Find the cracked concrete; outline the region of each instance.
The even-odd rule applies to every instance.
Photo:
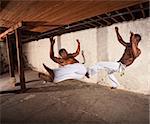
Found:
[[[121,90],[112,90],[108,87],[105,87],[98,84],[90,84],[83,82],[75,80],[70,80],[64,81],[58,84],[53,84],[49,82],[45,84],[37,78],[37,73],[32,71],[26,71],[27,86],[27,90],[22,94],[19,89],[21,87],[17,86],[14,88],[10,88],[9,90],[0,92],[1,104],[0,110],[1,116],[1,124],[149,124],[149,96],[144,95],[142,94],[138,94]],[[2,76],[1,80],[5,80]]]

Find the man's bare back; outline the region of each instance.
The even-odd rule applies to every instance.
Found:
[[[134,61],[141,53],[140,49],[138,48],[138,44],[141,39],[140,35],[136,34],[133,34],[131,31],[130,43],[128,43],[124,42],[118,31],[118,27],[115,27],[116,32],[118,39],[119,42],[124,46],[125,46],[125,50],[123,55],[119,61],[120,62],[123,64],[125,64],[127,66],[131,65]]]

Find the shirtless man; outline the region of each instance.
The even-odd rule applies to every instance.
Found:
[[[141,38],[142,37],[138,34],[134,34],[133,32],[130,32],[131,36],[130,37],[130,42],[128,43],[125,42],[120,35],[118,29],[119,31],[118,27],[115,27],[115,29],[117,36],[118,40],[125,48],[125,50],[122,57],[121,58],[118,62],[100,62],[91,67],[88,72],[91,76],[97,73],[98,71],[99,70],[104,69],[108,72],[108,76],[111,81],[112,81],[112,85],[111,89],[116,89],[119,84],[119,83],[116,79],[113,74],[115,72],[121,72],[127,67],[132,64],[137,57],[141,54],[141,50],[138,47],[138,43],[140,42]]]
[[[52,36],[50,39],[50,58],[56,63],[57,63],[62,67],[66,65],[77,63],[79,63],[79,61],[74,58],[78,55],[79,55],[80,51],[80,43],[78,39],[76,40],[78,44],[78,45],[77,49],[75,53],[69,53],[66,51],[67,50],[63,48],[59,50],[59,53],[60,57],[55,57],[54,54],[54,47],[55,41]],[[55,75],[54,70],[53,70],[49,68],[45,65],[43,63],[44,68],[49,72],[49,75],[46,75],[42,73],[39,73],[39,77],[47,81],[53,82],[54,80]]]
[[[125,42],[120,35],[118,31],[118,27],[115,27],[116,32],[118,40],[125,48],[124,54],[123,55],[119,61],[117,62],[120,62],[125,65],[126,65],[126,67],[132,64],[137,57],[141,54],[141,51],[138,47],[138,43],[140,42],[141,38],[142,37],[138,34],[134,34],[133,32],[129,32],[131,33],[130,40],[130,42],[128,43]]]
[[[78,55],[79,55],[80,51],[80,43],[78,39],[76,40],[78,44],[78,47],[75,53],[71,53],[73,54],[67,52],[66,49],[63,48],[59,50],[59,54],[61,57],[62,58],[56,57],[54,55],[54,46],[55,40],[52,38],[50,38],[51,45],[50,54],[50,58],[55,62],[62,66],[69,64],[79,63],[79,61],[74,58]]]

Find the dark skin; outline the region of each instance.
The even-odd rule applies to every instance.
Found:
[[[78,39],[76,40],[78,44],[78,45],[77,49],[75,53],[68,53],[65,49],[60,53],[60,57],[55,57],[54,54],[54,47],[55,41],[51,36],[50,41],[51,42],[50,49],[50,58],[55,62],[62,66],[70,64],[79,63],[79,61],[74,58],[78,55],[79,55],[80,51],[80,43]]]
[[[123,55],[119,61],[120,62],[126,65],[127,66],[131,65],[134,61],[141,53],[141,51],[138,47],[139,40],[136,36],[135,38],[135,34],[132,32],[130,32],[131,36],[130,37],[130,42],[128,43],[125,42],[120,35],[118,29],[119,31],[118,27],[115,27],[115,29],[117,36],[119,42],[125,47],[125,51],[124,51]]]

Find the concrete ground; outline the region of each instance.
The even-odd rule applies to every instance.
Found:
[[[20,86],[13,87],[13,85],[8,84],[9,79],[7,74],[1,76],[0,83],[1,90],[0,95],[0,111],[1,115],[0,116],[1,124],[149,124],[149,101],[148,96],[131,92],[120,90],[112,90],[108,87],[106,87],[96,84],[90,84],[83,82],[75,80],[70,80],[64,81],[58,84],[53,84],[49,82],[45,84],[37,77],[37,73],[32,71],[27,71],[26,73],[27,89],[24,93],[20,91]]]

